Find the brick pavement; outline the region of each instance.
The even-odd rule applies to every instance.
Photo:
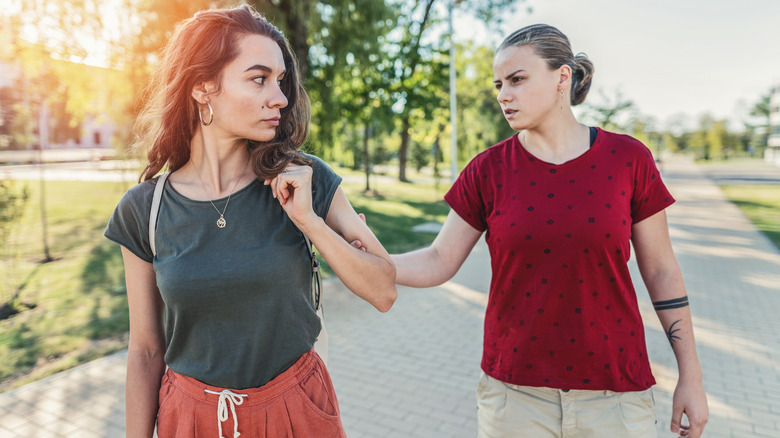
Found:
[[[389,313],[382,315],[331,280],[326,285],[326,321],[331,338],[330,367],[341,406],[344,423],[350,438],[419,437],[474,437],[476,433],[476,407],[474,391],[479,372],[483,313],[490,276],[487,249],[481,241],[456,277],[441,287],[424,290],[400,288],[398,301]],[[665,179],[679,202],[669,209],[670,232],[687,282],[711,414],[705,437],[780,437],[780,342],[776,335],[780,330],[780,254],[691,162],[675,160],[665,163]],[[123,437],[123,404],[125,352],[101,359],[0,395],[0,437]],[[637,288],[646,325],[649,353],[658,384],[654,389],[657,403],[659,436],[667,436],[676,371],[674,358],[640,281]]]

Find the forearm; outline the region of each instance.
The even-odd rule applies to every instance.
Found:
[[[459,268],[460,264],[448,267],[436,247],[432,246],[403,254],[393,254],[391,257],[396,267],[396,273],[395,282],[402,285],[420,288],[437,286],[447,281],[452,278]]]
[[[319,219],[301,229],[312,241],[316,248],[346,287],[384,313],[391,308],[396,298],[397,294],[395,283],[395,267],[390,257],[378,241],[373,242],[366,245],[366,251],[362,251],[353,247],[340,235],[333,230],[323,220]]]
[[[702,373],[696,350],[691,313],[687,295],[680,271],[676,264],[668,269],[649,276],[645,281],[658,318],[675,354],[681,379],[690,379],[701,380]]]
[[[675,433],[692,438],[699,438],[707,421],[708,415],[706,396],[703,385],[702,372],[696,351],[691,314],[687,296],[681,272],[673,252],[667,226],[665,212],[662,211],[633,225],[633,241],[638,265],[657,314],[675,355],[679,372],[679,379],[674,392],[670,430]],[[683,415],[688,417],[689,425],[682,424]]]
[[[158,398],[161,380],[166,367],[161,354],[143,354],[129,349],[128,354],[126,384],[126,437],[131,438],[149,438],[153,436],[158,410]]]

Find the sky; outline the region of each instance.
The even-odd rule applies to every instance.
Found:
[[[775,85],[780,85],[780,0],[744,0],[736,1],[714,0],[525,0],[500,26],[490,25],[496,32],[488,32],[484,26],[475,25],[464,11],[455,11],[456,42],[472,39],[494,47],[509,33],[528,24],[543,23],[555,26],[569,37],[574,52],[585,52],[595,65],[594,80],[588,100],[599,101],[599,89],[612,98],[617,91],[635,103],[641,113],[655,117],[661,128],[675,120],[696,120],[700,114],[708,112],[716,117],[742,120],[754,104]],[[530,14],[525,10],[529,5],[534,9]]]

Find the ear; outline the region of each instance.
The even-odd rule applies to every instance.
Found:
[[[559,89],[566,89],[572,78],[572,70],[570,66],[563,64],[558,70],[559,76],[558,85]]]
[[[193,87],[191,91],[191,95],[197,102],[201,104],[205,104],[209,102],[209,98],[210,94],[215,88],[213,81],[202,82],[196,83]]]

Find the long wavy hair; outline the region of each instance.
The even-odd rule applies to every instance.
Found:
[[[149,180],[164,168],[172,172],[182,167],[190,158],[190,144],[199,121],[199,109],[191,94],[193,87],[199,83],[214,80],[219,90],[223,68],[239,55],[238,43],[241,37],[250,34],[262,35],[276,42],[282,51],[286,72],[280,86],[289,103],[281,111],[281,118],[274,139],[268,142],[247,140],[254,173],[261,179],[276,177],[289,163],[311,165],[310,161],[299,150],[307,136],[311,112],[309,99],[303,87],[296,59],[284,35],[272,24],[250,6],[243,5],[232,9],[218,9],[202,11],[179,23],[163,50],[160,61],[153,72],[146,92],[147,102],[136,120],[134,148],[148,151],[148,163],[138,181]]]

